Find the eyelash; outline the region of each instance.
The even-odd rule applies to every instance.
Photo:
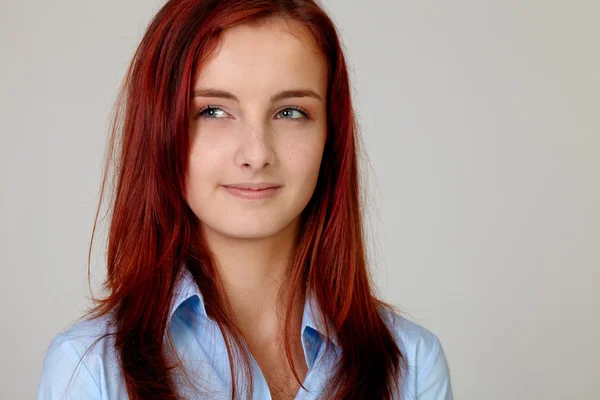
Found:
[[[275,114],[278,114],[286,110],[294,110],[298,111],[303,114],[305,118],[278,118],[281,119],[286,119],[294,121],[308,119],[309,115],[306,110],[300,107],[296,106],[288,106],[281,109]],[[208,105],[201,109],[195,114],[194,119],[197,119],[203,117],[202,115],[205,111],[212,110],[219,110],[224,111],[216,106]],[[204,117],[207,119],[218,119],[220,118],[208,117]]]

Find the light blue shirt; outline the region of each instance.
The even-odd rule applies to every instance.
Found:
[[[75,368],[88,347],[99,337],[108,331],[107,317],[88,321],[81,321],[55,336],[51,342],[46,354],[37,394],[37,400],[56,400],[60,399],[79,400],[95,399],[102,400],[128,399],[111,335],[101,339],[83,358],[79,366]],[[218,399],[229,399],[231,383],[229,361],[223,337],[215,322],[207,317],[202,296],[190,273],[186,271],[176,290],[170,312],[171,317],[169,327],[178,353],[202,389],[211,389],[211,394],[203,398]],[[402,400],[453,400],[449,371],[445,354],[437,336],[421,326],[401,316],[386,311],[387,320],[402,351],[407,357],[409,369],[402,383]],[[341,350],[335,337],[329,338],[317,329],[316,317],[311,310],[310,303],[317,310],[311,297],[307,296],[302,320],[301,337],[306,363],[309,369],[303,383],[308,392],[301,388],[294,399],[301,400],[320,399],[319,392],[328,381]],[[253,400],[271,400],[271,395],[263,374],[255,359],[251,357],[254,383]],[[332,340],[336,352],[324,352],[325,340]],[[189,399],[198,398],[185,389],[187,385],[175,380]],[[69,380],[75,369],[75,373],[69,385]]]

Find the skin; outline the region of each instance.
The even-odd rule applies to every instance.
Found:
[[[300,23],[273,18],[261,24],[245,23],[226,29],[222,34],[222,45],[216,54],[202,66],[195,77],[190,114],[190,136],[191,148],[186,181],[186,201],[199,220],[210,249],[214,254],[239,326],[267,381],[274,399],[293,399],[299,388],[288,365],[282,345],[284,317],[282,299],[288,288],[284,284],[299,225],[300,215],[314,193],[327,134],[326,98],[327,94],[327,72],[323,57],[309,32]],[[267,182],[282,185],[275,196],[264,200],[251,200],[235,197],[221,185]],[[302,381],[307,371],[299,334],[293,343],[294,360]],[[317,97],[297,95],[272,102],[271,97],[283,90],[311,90]],[[303,303],[298,303],[293,312],[296,333],[300,331]],[[238,100],[219,97],[214,93],[206,93],[207,87],[232,93]],[[297,106],[303,110],[292,110],[289,106]],[[206,110],[209,105],[217,109]]]

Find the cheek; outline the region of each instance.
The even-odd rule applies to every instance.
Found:
[[[297,141],[294,143],[290,143],[285,154],[281,159],[286,166],[286,170],[299,181],[308,184],[317,180],[323,152],[324,143],[320,140],[315,140],[311,141]]]
[[[218,182],[219,177],[218,172],[222,170],[221,166],[223,162],[225,150],[221,146],[211,145],[196,139],[192,144],[190,150],[187,169],[186,186],[186,191],[189,202],[201,198],[209,194],[208,191],[213,190],[213,188]]]
[[[206,129],[201,132],[199,131],[192,133],[192,137],[190,145],[190,164],[210,164],[222,158],[228,150],[226,149],[232,145],[225,139],[230,136],[219,130],[211,129]]]

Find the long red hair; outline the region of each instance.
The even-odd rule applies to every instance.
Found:
[[[170,305],[182,268],[188,268],[202,292],[208,315],[217,322],[226,340],[231,370],[233,400],[236,392],[235,354],[241,357],[247,377],[250,364],[244,341],[231,316],[213,257],[202,236],[197,219],[184,199],[189,143],[189,110],[193,78],[206,60],[218,48],[221,31],[233,25],[277,16],[301,22],[312,34],[328,66],[328,136],[315,192],[301,216],[302,222],[290,268],[291,289],[287,301],[288,316],[306,290],[311,290],[322,314],[331,321],[331,327],[343,352],[323,396],[328,399],[390,399],[399,393],[406,370],[406,359],[380,311],[397,309],[375,297],[366,262],[357,154],[358,128],[353,112],[347,66],[334,24],[322,9],[312,0],[169,0],[151,22],[133,58],[117,100],[98,207],[91,239],[88,266],[89,275],[91,249],[108,178],[112,177],[107,257],[107,277],[103,287],[107,295],[93,304],[84,317],[91,318],[109,315],[114,331],[107,334],[113,336],[130,399],[177,399],[178,393],[173,374],[183,365],[171,362],[168,329]],[[291,331],[291,318],[285,317],[286,355],[296,378],[301,383],[292,359],[291,342],[297,333]],[[250,378],[246,395],[253,391]],[[328,341],[326,351],[332,350]]]

